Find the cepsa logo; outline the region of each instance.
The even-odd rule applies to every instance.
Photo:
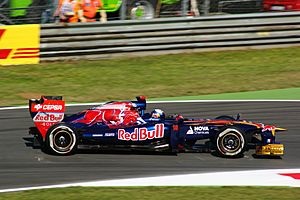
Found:
[[[35,108],[37,112],[38,111],[41,109],[45,111],[49,111],[51,110],[55,111],[59,111],[63,110],[63,106],[61,105],[46,105],[48,104],[44,105],[38,104],[34,106],[34,110]]]
[[[34,122],[57,122],[62,121],[62,120],[64,116],[64,114],[62,113],[49,113],[39,112],[33,119]]]
[[[134,132],[130,133],[131,132],[127,132],[123,129],[119,129],[118,132],[118,138],[119,140],[132,141],[141,141],[149,139],[159,138],[163,138],[164,136],[164,124],[156,124],[154,128],[154,130],[148,131],[147,128],[136,128],[135,127]]]

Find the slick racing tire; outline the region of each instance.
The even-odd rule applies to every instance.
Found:
[[[235,127],[229,127],[220,132],[217,136],[216,140],[216,144],[217,148],[216,149],[218,153],[222,156],[227,157],[239,157],[243,156],[244,150],[245,152],[246,141],[245,137],[242,131]]]
[[[46,139],[45,143],[46,151],[51,154],[62,155],[68,155],[72,154],[76,151],[77,147],[77,141],[78,141],[76,133],[73,127],[67,124],[63,123],[58,123],[49,128],[46,135]]]

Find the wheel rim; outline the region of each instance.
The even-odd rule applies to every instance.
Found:
[[[243,150],[245,143],[245,141],[243,135],[239,131],[235,129],[230,128],[225,130],[218,135],[217,143],[217,147],[220,153],[226,156],[235,156],[241,153]]]
[[[241,146],[241,142],[239,137],[234,133],[230,133],[226,134],[223,138],[222,136],[221,143],[221,147],[224,151],[225,152],[236,152]]]
[[[64,151],[70,147],[73,142],[72,135],[68,132],[64,130],[59,130],[54,136],[53,140],[54,144],[54,147],[57,149]]]
[[[76,142],[76,138],[74,133],[73,130],[68,127],[64,126],[60,127],[58,127],[53,130],[49,136],[50,147],[57,153],[60,154],[66,154],[72,151],[74,147]]]

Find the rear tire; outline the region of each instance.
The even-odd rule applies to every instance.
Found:
[[[245,150],[246,144],[246,140],[243,132],[235,127],[229,127],[220,132],[217,136],[216,140],[216,144],[217,148],[216,149],[218,153],[222,156],[229,157],[242,157]]]
[[[71,126],[67,124],[63,123],[59,123],[54,125],[47,131],[45,144],[47,152],[51,154],[62,155],[68,155],[72,154],[76,151],[77,147],[77,135],[74,128]]]

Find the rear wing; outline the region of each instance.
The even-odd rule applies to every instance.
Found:
[[[30,114],[36,127],[39,131],[44,140],[45,139],[47,131],[51,126],[63,120],[64,116],[65,108],[65,103],[62,99],[62,96],[43,96],[39,99],[30,99],[29,102],[29,108]]]

